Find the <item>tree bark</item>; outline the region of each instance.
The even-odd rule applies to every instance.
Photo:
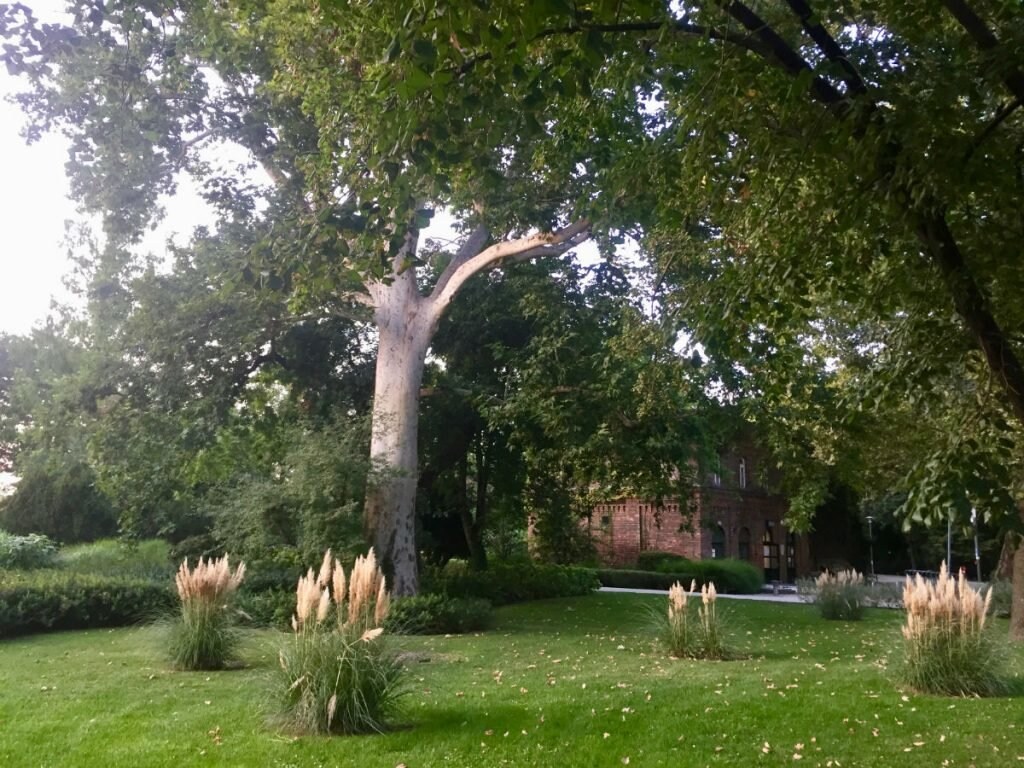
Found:
[[[489,234],[482,226],[472,233],[441,276],[429,297],[420,294],[415,267],[409,264],[416,254],[418,232],[411,228],[400,252],[394,257],[390,279],[366,283],[379,337],[372,418],[370,451],[374,477],[367,494],[364,517],[366,536],[372,541],[379,559],[392,576],[391,591],[396,596],[415,595],[419,589],[415,506],[418,475],[418,439],[419,399],[426,354],[443,312],[466,281],[476,273],[503,263],[562,254],[589,238],[589,222],[583,219],[555,232],[535,234],[485,247]]]
[[[390,284],[376,286],[376,316],[379,335],[371,432],[371,457],[375,476],[367,495],[365,522],[368,536],[372,541],[378,556],[392,575],[392,592],[397,596],[415,595],[418,590],[417,552],[415,530],[415,508],[418,462],[419,391],[421,386],[426,354],[432,332],[429,321],[419,309],[421,302],[412,277],[404,275]]]
[[[1017,544],[1012,563],[1012,587],[1010,633],[1011,638],[1019,642],[1024,640],[1024,536],[1016,535]],[[1022,512],[1022,519],[1024,519],[1024,512]]]

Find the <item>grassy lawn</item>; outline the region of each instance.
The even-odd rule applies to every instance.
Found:
[[[604,594],[583,598],[539,602],[500,609],[494,629],[476,637],[402,638],[401,647],[415,653],[405,705],[406,727],[382,736],[295,739],[267,728],[263,710],[270,667],[276,660],[273,633],[254,633],[248,638],[247,669],[215,673],[172,673],[161,660],[158,634],[150,628],[53,634],[0,642],[0,766],[130,767],[211,765],[316,768],[322,766],[583,766],[903,766],[1024,767],[1024,694],[991,700],[926,698],[901,691],[891,679],[899,648],[899,613],[875,609],[859,624],[824,623],[808,606],[722,600],[734,648],[750,656],[744,661],[704,662],[668,659],[647,631],[647,610],[664,605],[662,598]],[[1010,654],[1020,691],[1024,670],[1024,651]]]

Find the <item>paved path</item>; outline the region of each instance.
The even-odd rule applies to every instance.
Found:
[[[725,594],[719,593],[718,597],[723,598],[785,603],[801,603],[800,597],[793,593],[782,593],[778,594],[770,593],[746,594]],[[667,590],[662,590],[627,588],[601,587],[598,591],[609,593],[628,593],[658,595],[668,595]],[[699,596],[700,592],[689,594]]]

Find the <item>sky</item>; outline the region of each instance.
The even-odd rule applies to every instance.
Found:
[[[0,333],[25,334],[35,325],[45,323],[53,298],[63,302],[73,301],[71,294],[63,288],[63,277],[72,270],[65,239],[66,225],[72,221],[85,221],[69,198],[64,166],[67,159],[67,143],[59,133],[46,134],[41,141],[29,146],[21,136],[26,120],[18,106],[9,102],[8,97],[25,87],[0,66]],[[144,241],[142,249],[160,255],[168,236],[180,241],[196,224],[212,224],[212,216],[198,196],[185,184],[173,200],[163,201],[167,214],[166,222]],[[63,20],[64,0],[25,0],[38,19],[48,23]]]

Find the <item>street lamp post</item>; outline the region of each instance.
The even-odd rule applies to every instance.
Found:
[[[870,576],[872,582],[875,578],[875,568],[873,554],[873,531],[872,526],[873,520],[873,516],[869,515],[866,518],[868,523],[869,531],[869,550]]]

